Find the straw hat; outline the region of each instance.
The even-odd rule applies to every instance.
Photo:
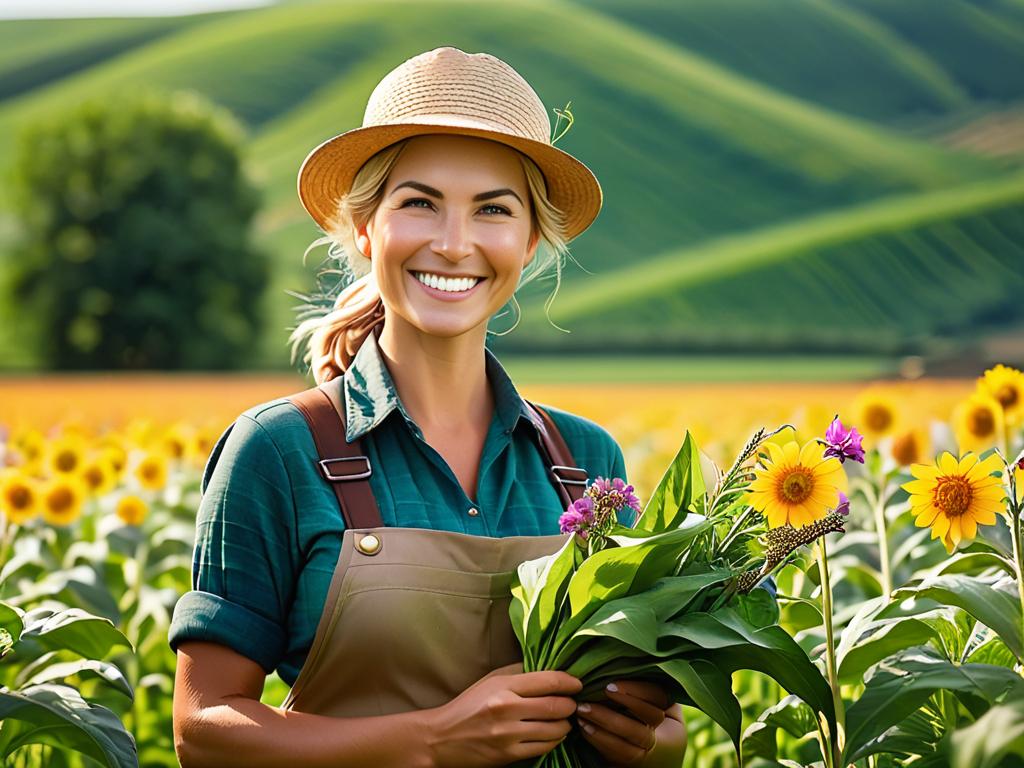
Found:
[[[456,134],[489,138],[518,150],[536,162],[546,180],[549,200],[566,215],[567,240],[583,232],[595,219],[602,205],[602,188],[589,168],[571,155],[551,145],[551,124],[544,106],[534,90],[509,64],[487,53],[469,54],[455,47],[441,47],[412,57],[387,74],[371,93],[361,126],[338,135],[317,146],[306,158],[298,173],[298,194],[306,210],[325,232],[336,212],[338,199],[348,191],[359,168],[375,153],[400,140],[422,134]]]

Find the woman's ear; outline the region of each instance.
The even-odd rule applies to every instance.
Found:
[[[366,258],[370,258],[370,237],[367,224],[363,224],[356,227],[356,235],[355,240],[356,246],[360,253]]]
[[[531,236],[528,242],[527,255],[526,259],[524,263],[524,268],[530,264],[536,255],[536,251],[539,245],[540,235],[539,229],[534,228],[531,233]]]

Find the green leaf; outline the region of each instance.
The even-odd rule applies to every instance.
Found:
[[[66,679],[75,675],[88,676],[95,676],[111,689],[123,694],[130,700],[135,697],[131,686],[119,668],[110,663],[93,659],[81,660],[52,664],[33,674],[25,683],[24,687]]]
[[[690,661],[677,659],[661,662],[658,666],[680,684],[697,707],[723,728],[732,740],[738,757],[740,749],[740,734],[742,715],[739,703],[732,691],[730,675],[724,672],[711,662],[701,659]]]
[[[971,725],[953,732],[951,739],[951,768],[1013,768],[1024,765],[1024,698],[995,705]]]
[[[580,556],[575,536],[569,536],[561,548],[554,554],[521,563],[513,577],[511,587],[510,617],[516,634],[524,653],[524,670],[532,671],[540,660],[540,655],[547,639],[547,632],[559,610],[569,583],[569,578],[575,569]]]
[[[0,601],[0,626],[8,631],[11,636],[13,642],[17,643],[21,636],[23,629],[23,621],[22,617],[24,613],[21,609]]]
[[[0,690],[0,721],[4,722],[0,734],[0,757],[6,758],[23,745],[36,743],[52,745],[61,750],[72,750],[91,757],[109,768],[137,768],[138,762],[134,738],[125,729],[119,718],[107,708],[85,701],[74,688],[61,685],[43,684],[16,691]]]
[[[840,683],[851,684],[859,683],[869,667],[898,652],[911,647],[922,645],[933,639],[939,640],[934,627],[916,617],[902,617],[872,622],[862,629],[866,637],[854,643],[837,659]]]
[[[759,757],[771,760],[777,759],[777,731],[781,728],[795,738],[800,738],[817,729],[817,722],[813,710],[796,696],[789,695],[785,697],[777,704],[764,711],[744,732],[741,744],[742,756],[741,764],[746,765],[751,758]]]
[[[869,743],[914,712],[936,691],[946,690],[978,697],[993,704],[1012,697],[1024,697],[1024,681],[1009,669],[981,664],[954,665],[930,649],[920,648],[899,653],[874,669],[861,696],[847,711],[846,726],[846,758],[852,762],[866,756]]]
[[[780,611],[777,600],[765,589],[755,588],[750,593],[738,596],[735,600],[735,609],[751,625],[757,628],[778,624],[780,616]]]
[[[701,462],[698,445],[688,430],[683,443],[664,474],[637,521],[635,528],[655,533],[673,529],[691,512],[695,510],[695,502],[706,493],[706,489],[700,466]]]
[[[109,654],[114,647],[123,646],[134,649],[126,637],[107,619],[95,616],[77,608],[57,610],[47,607],[39,607],[25,613],[23,617],[24,627],[22,639],[31,638],[48,650],[69,650],[86,658],[99,659]]]
[[[1020,599],[1009,588],[997,587],[989,579],[958,574],[947,574],[928,578],[918,585],[899,589],[893,594],[896,599],[911,597],[931,599],[943,604],[957,606],[996,632],[1020,661],[1024,661],[1024,636],[1022,636]]]

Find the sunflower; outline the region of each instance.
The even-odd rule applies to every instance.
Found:
[[[44,457],[46,445],[46,439],[38,430],[30,429],[12,436],[10,443],[22,458],[21,464],[35,467]]]
[[[930,447],[930,441],[927,431],[920,427],[914,427],[894,435],[891,443],[890,452],[893,459],[901,466],[905,467],[925,461]]]
[[[97,441],[96,447],[110,462],[118,477],[127,465],[128,453],[124,438],[114,432],[106,434]]]
[[[1007,425],[1012,427],[1024,422],[1024,373],[1016,369],[999,364],[988,370],[977,381],[977,391],[989,396],[999,402],[1003,412],[1004,419]]]
[[[159,438],[159,447],[166,455],[173,459],[178,460],[185,458],[194,430],[191,426],[183,423],[177,423],[166,429]]]
[[[148,512],[148,504],[140,497],[136,495],[125,495],[119,499],[116,508],[116,514],[125,524],[130,525],[137,526],[141,524],[145,518]]]
[[[61,475],[75,474],[80,472],[85,461],[86,447],[85,441],[79,435],[67,435],[57,439],[48,447],[46,466],[54,473]]]
[[[80,517],[83,504],[88,494],[87,489],[83,483],[73,475],[63,475],[55,478],[46,486],[42,494],[41,502],[43,518],[48,524],[58,526],[65,526],[74,522]]]
[[[93,496],[101,496],[112,491],[117,481],[117,472],[111,459],[106,453],[91,457],[83,466],[80,476]]]
[[[858,397],[855,405],[853,423],[857,424],[861,432],[866,436],[875,440],[890,434],[895,430],[898,424],[898,413],[895,401],[884,393],[878,390],[868,390]]]
[[[0,513],[12,524],[23,525],[37,515],[39,510],[39,495],[36,482],[26,475],[16,470],[11,469],[0,473]]]
[[[796,528],[826,517],[829,509],[836,507],[839,492],[847,490],[847,479],[838,458],[823,458],[821,446],[812,439],[801,448],[799,442],[791,441],[781,447],[771,442],[765,443],[769,456],[765,468],[755,470],[755,476],[745,501],[764,514],[771,528],[787,524]]]
[[[168,470],[168,461],[167,457],[158,453],[151,453],[144,457],[135,469],[135,476],[145,490],[157,491],[163,489],[167,482]]]
[[[1003,413],[1002,408],[997,400],[981,392],[975,392],[954,409],[952,422],[960,450],[964,452],[980,451],[996,445],[1003,433]]]
[[[974,539],[978,525],[995,525],[997,512],[1002,511],[1005,493],[998,476],[992,475],[1003,467],[998,457],[994,454],[981,461],[970,451],[958,459],[945,451],[933,464],[914,464],[910,471],[916,479],[903,484],[902,488],[910,493],[910,508],[916,516],[915,523],[918,527],[932,527],[932,539],[940,538],[950,554],[961,541]]]

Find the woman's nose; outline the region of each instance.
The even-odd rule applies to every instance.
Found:
[[[433,248],[436,252],[452,262],[457,262],[472,254],[472,239],[469,225],[461,215],[452,212],[447,214],[442,218],[440,228],[434,241]]]

